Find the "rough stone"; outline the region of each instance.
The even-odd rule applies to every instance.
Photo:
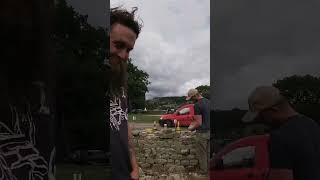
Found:
[[[194,159],[192,160],[190,160],[190,165],[194,166],[198,165],[198,160]]]
[[[170,156],[170,158],[175,160],[179,157],[175,154],[173,154]]]
[[[189,149],[183,149],[179,152],[181,152],[181,154],[185,155],[189,154]]]
[[[133,136],[139,136],[140,135],[140,131],[138,130],[133,130],[132,133]]]
[[[183,173],[185,170],[186,169],[182,166],[173,165],[169,167],[168,170],[169,173]]]
[[[183,176],[179,174],[174,174],[170,175],[167,179],[168,180],[184,180]]]
[[[139,175],[141,176],[145,176],[145,174],[142,169],[143,168],[139,167]]]
[[[150,132],[146,133],[144,130],[140,130],[139,136],[134,136],[133,140],[136,145],[137,160],[144,173],[141,177],[150,176],[158,180],[161,179],[160,174],[165,172],[166,176],[166,180],[170,179],[170,175],[174,174],[194,172],[199,172],[200,167],[198,157],[196,153],[197,144],[192,141],[194,139],[187,137],[191,135],[182,131],[179,133],[173,132],[170,130],[155,132]],[[162,139],[163,135],[166,136],[173,136],[173,139]],[[185,178],[182,180],[186,180]]]
[[[152,153],[151,152],[151,150],[149,149],[145,149],[145,153],[148,154]]]
[[[190,154],[196,155],[194,154],[196,154],[196,150],[194,149],[190,149]]]
[[[162,157],[164,159],[168,159],[170,156],[167,154],[163,154]]]
[[[164,164],[168,162],[167,161],[166,159],[158,159],[158,161],[156,161],[160,164]]]
[[[143,180],[157,180],[156,177],[150,176],[145,176],[139,179]]]
[[[190,165],[189,164],[189,160],[182,160],[181,163],[181,165],[186,166]]]
[[[164,134],[160,135],[160,138],[163,139],[170,139],[174,138],[174,133],[169,133],[171,134]]]
[[[174,162],[173,159],[168,159],[167,162],[169,163],[173,163]]]
[[[186,167],[186,170],[189,171],[194,171],[195,170],[195,166],[190,165]]]
[[[142,164],[141,165],[142,168],[148,168],[152,166],[148,163],[144,163]]]
[[[190,155],[192,154],[188,155],[187,157],[189,160],[194,159],[195,159],[195,155]]]
[[[154,164],[154,159],[152,158],[148,158],[147,157],[146,162],[150,164]]]
[[[152,168],[152,171],[157,172],[163,172],[164,171],[164,167],[162,165],[158,164],[154,164]]]
[[[139,162],[144,163],[146,162],[144,157],[140,157],[139,160]]]
[[[176,172],[181,173],[185,172],[185,170],[184,166],[176,166]]]
[[[167,180],[167,175],[163,174],[159,177],[159,180]]]

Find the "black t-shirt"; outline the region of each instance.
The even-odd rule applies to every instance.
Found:
[[[271,168],[284,168],[293,170],[294,180],[320,180],[320,126],[313,120],[309,118],[302,115],[297,115],[290,118],[289,119],[286,124],[275,130],[270,133],[270,156]]]
[[[49,113],[38,112],[37,109],[33,110],[34,104],[20,103],[22,104],[12,104],[8,105],[7,112],[12,116],[0,121],[0,179],[11,180],[11,179],[28,180],[40,179],[47,180],[54,176],[55,156],[54,129],[54,117]]]
[[[128,107],[127,102],[125,97],[120,97],[122,98],[110,99],[110,145],[111,155],[112,175],[112,179],[119,180],[127,180],[130,178],[131,166],[129,155],[128,142]]]
[[[209,131],[210,129],[210,102],[209,100],[205,98],[201,98],[194,104],[195,114],[196,115],[201,115],[202,117],[202,125],[196,130],[205,131]]]

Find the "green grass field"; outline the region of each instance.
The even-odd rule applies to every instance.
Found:
[[[155,120],[157,125],[159,123],[160,115],[156,116],[152,116],[145,114],[129,114],[128,119],[129,117],[129,122],[132,123],[152,123],[152,125]],[[182,130],[187,130],[187,127],[181,127]],[[137,117],[136,118],[136,120],[132,120],[133,116]]]
[[[82,176],[82,180],[87,180],[106,179],[111,179],[111,172],[110,168],[103,166],[86,165],[66,164],[57,164],[56,167],[56,179],[59,180],[73,180],[73,173],[77,172],[81,172]]]
[[[129,114],[128,119],[129,117],[129,122],[138,123],[153,123],[155,120],[157,124],[160,118],[160,115],[156,116],[152,115],[152,116],[145,114]],[[137,117],[136,118],[136,120],[133,120],[133,116]]]

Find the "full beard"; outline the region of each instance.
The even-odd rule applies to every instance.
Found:
[[[117,57],[113,56],[111,56],[110,59],[110,88],[110,94],[113,96],[120,96],[125,95],[127,87],[127,67],[127,63],[121,60],[117,59]]]

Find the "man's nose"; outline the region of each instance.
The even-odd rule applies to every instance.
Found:
[[[127,51],[123,50],[121,51],[120,51],[118,55],[121,59],[121,60],[126,61],[128,60],[129,54]]]

